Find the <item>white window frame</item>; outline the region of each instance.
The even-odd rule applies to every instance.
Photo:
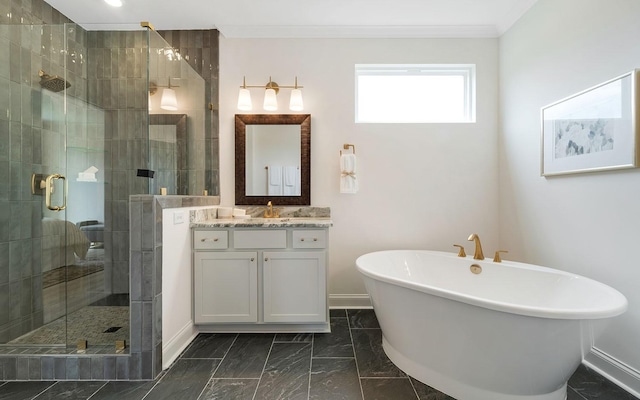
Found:
[[[355,123],[476,123],[476,68],[475,64],[355,64]],[[436,75],[457,76],[461,76],[464,80],[464,118],[457,120],[439,120],[435,121],[426,119],[422,119],[418,117],[414,120],[401,121],[393,122],[360,120],[359,113],[359,99],[358,101],[359,90],[358,85],[360,76],[438,76]]]

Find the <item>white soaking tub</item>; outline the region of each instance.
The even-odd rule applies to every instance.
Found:
[[[567,382],[591,347],[595,333],[603,325],[594,321],[621,315],[627,308],[627,299],[615,289],[593,280],[558,270],[528,264],[506,261],[498,263],[487,260],[480,261],[443,252],[414,250],[396,250],[367,253],[356,260],[357,268],[362,274],[383,334],[383,348],[390,359],[409,375],[460,400],[565,400]]]

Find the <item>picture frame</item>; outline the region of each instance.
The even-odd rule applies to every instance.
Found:
[[[639,69],[625,74],[548,105],[541,108],[541,176],[548,176],[633,168],[638,168],[640,160],[640,154],[638,143],[640,139],[638,83]]]

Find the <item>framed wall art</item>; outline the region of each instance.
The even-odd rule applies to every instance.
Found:
[[[542,138],[541,176],[546,176],[639,167],[640,159],[638,144],[640,139],[638,119],[639,110],[638,85],[639,70],[638,69],[541,108]]]

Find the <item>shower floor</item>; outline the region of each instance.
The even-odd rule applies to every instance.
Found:
[[[104,345],[115,346],[116,340],[129,340],[130,325],[129,320],[129,306],[86,306],[70,314],[66,317],[62,317],[9,342],[9,344],[22,345],[42,345],[65,344],[69,346],[76,346],[79,340],[87,340],[89,348],[94,345],[106,346]]]

